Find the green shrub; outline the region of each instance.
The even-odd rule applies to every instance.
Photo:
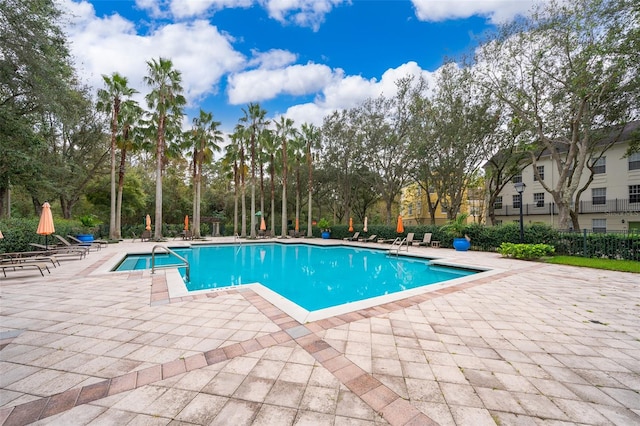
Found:
[[[529,260],[539,259],[540,258],[552,254],[555,250],[553,246],[541,243],[539,244],[528,244],[502,243],[497,250],[503,257],[510,257],[518,259]]]

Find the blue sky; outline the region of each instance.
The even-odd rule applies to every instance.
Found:
[[[259,102],[272,119],[284,114],[299,124],[306,121],[320,126],[323,117],[334,110],[353,107],[367,98],[382,94],[393,95],[396,80],[408,74],[423,74],[429,81],[445,59],[472,52],[478,35],[529,10],[534,0],[272,0],[59,0],[68,15],[65,25],[80,78],[96,90],[102,86],[101,75],[116,71],[127,77],[131,86],[140,91],[139,101],[148,90],[143,83],[147,61],[160,56],[170,58],[183,75],[183,84],[189,104],[185,121],[186,128],[199,108],[212,112],[224,131],[232,131],[248,102]]]

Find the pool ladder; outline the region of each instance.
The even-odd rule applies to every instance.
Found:
[[[405,238],[401,240],[398,236],[393,242],[391,247],[389,250],[390,255],[395,249],[395,253],[397,256],[402,249],[403,245],[408,253],[409,249],[409,243],[408,243],[406,238]]]
[[[181,267],[183,265],[165,265],[155,266],[155,255],[156,249],[162,249],[167,254],[173,255],[179,259],[184,263],[184,267],[186,267],[186,280],[190,282],[190,265],[187,259],[181,256],[174,251],[163,245],[155,245],[152,250],[151,263],[151,273],[154,274],[156,269],[161,269]]]

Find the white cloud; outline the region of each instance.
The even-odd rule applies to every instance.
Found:
[[[391,98],[397,93],[396,80],[411,75],[415,77],[421,76],[431,84],[437,71],[431,72],[422,70],[416,62],[408,62],[396,68],[388,69],[379,81],[375,79],[365,79],[360,76],[343,76],[341,69],[334,73],[335,78],[324,88],[313,103],[308,103],[292,106],[283,114],[292,119],[298,124],[305,122],[320,126],[325,116],[336,110],[341,110],[355,107],[367,99],[383,95]]]
[[[293,63],[296,61],[297,57],[294,53],[280,49],[273,49],[267,52],[254,52],[254,57],[249,61],[247,65],[253,67],[257,67],[265,69],[275,69],[284,67]]]
[[[461,19],[470,17],[476,15],[488,17],[492,23],[504,23],[516,17],[514,16],[527,14],[534,4],[538,3],[542,0],[412,0],[418,19],[426,21],[442,21],[448,19]]]
[[[334,77],[333,73],[329,67],[313,63],[305,65],[293,65],[280,69],[258,69],[231,75],[228,81],[228,92],[229,102],[236,105],[251,102],[267,100],[283,94],[299,96],[317,92],[327,85]]]
[[[324,21],[324,17],[335,7],[350,2],[349,0],[260,0],[261,4],[267,9],[270,17],[282,23],[289,22],[302,27],[311,27],[315,32]]]
[[[170,12],[175,18],[180,19],[195,17],[201,17],[208,12],[215,12],[227,8],[245,8],[249,7],[254,3],[253,0],[171,0],[169,7]]]
[[[165,1],[161,0],[135,0],[136,7],[141,10],[147,11],[151,16],[157,18],[166,16],[166,12],[163,11]]]
[[[171,59],[176,69],[181,71],[186,96],[189,102],[193,103],[203,96],[217,91],[217,87],[223,75],[236,71],[244,66],[245,58],[231,46],[229,39],[206,21],[199,20],[187,23],[168,24],[146,35],[138,34],[133,24],[117,14],[102,18],[96,16],[93,7],[84,1],[79,3],[70,0],[66,0],[64,4],[73,16],[66,30],[70,39],[72,52],[77,59],[77,68],[81,78],[96,89],[102,87],[102,75],[117,72],[128,78],[130,86],[143,93],[148,90],[143,84],[143,78],[147,72],[146,62],[154,58],[163,57]]]

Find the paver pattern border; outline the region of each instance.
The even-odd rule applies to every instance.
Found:
[[[178,376],[293,341],[301,347],[345,386],[391,425],[438,424],[435,420],[424,413],[415,402],[398,392],[392,384],[387,384],[377,378],[369,369],[358,365],[344,348],[338,348],[335,341],[325,338],[328,330],[338,330],[346,325],[373,318],[387,318],[391,315],[433,300],[465,291],[485,284],[535,271],[540,265],[521,266],[517,268],[492,276],[385,304],[305,324],[301,324],[251,290],[230,290],[170,299],[164,274],[158,274],[150,278],[149,307],[171,304],[183,304],[196,300],[216,298],[224,296],[240,296],[246,300],[270,321],[278,326],[280,330],[207,351],[198,351],[194,354],[137,370],[83,386],[76,387],[49,396],[13,406],[0,407],[0,423],[4,425],[21,425],[33,423],[98,400],[156,383]],[[631,400],[629,410],[622,413],[630,419],[634,412],[640,421],[640,403],[634,403],[633,386],[640,382],[638,368],[628,377],[632,393],[618,398]],[[109,258],[104,256],[75,274],[86,278]],[[456,413],[456,424],[472,424],[466,422],[475,415],[470,409],[466,414],[463,410]],[[0,351],[9,346],[17,334],[0,335]],[[516,353],[505,352],[501,355],[504,360],[511,354],[514,358],[509,363],[518,363]],[[521,413],[535,416],[535,401],[531,401],[531,410]],[[129,276],[133,279],[143,278],[143,273],[133,271]],[[505,413],[500,421],[514,419]],[[557,273],[559,279],[565,277],[560,267]],[[522,395],[518,401],[522,406],[526,398]],[[488,401],[493,397],[484,395],[483,401]],[[624,324],[631,328],[638,323]],[[587,402],[594,400],[585,395]],[[635,396],[640,401],[636,387]],[[576,406],[565,410],[577,410]]]

